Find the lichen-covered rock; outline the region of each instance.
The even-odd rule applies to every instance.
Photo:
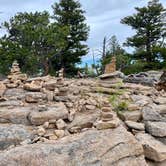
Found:
[[[31,111],[35,109],[32,107],[22,107],[8,108],[4,108],[6,107],[0,109],[0,123],[7,123],[20,124],[29,125],[30,123],[29,119],[28,121],[28,116]]]
[[[154,136],[159,137],[166,137],[166,122],[146,122],[145,125],[146,123],[145,127],[146,125],[146,129],[148,132],[149,133]]]
[[[155,139],[155,138],[148,134],[144,134],[140,133],[136,135],[137,140],[139,140],[139,142],[143,145],[144,151],[144,155],[149,159],[154,161],[159,162],[166,160],[166,145],[165,145],[159,141]]]
[[[66,107],[63,103],[58,103],[60,104],[56,104],[52,106],[48,107],[47,111],[41,112],[38,111],[32,112],[29,114],[29,119],[32,124],[37,125],[41,125],[48,121],[53,120],[63,119],[67,119],[68,117],[68,111]]]
[[[0,127],[0,150],[3,150],[7,148],[12,145],[17,145],[21,143],[19,142],[25,141],[23,140],[29,139],[33,137],[32,127],[28,127],[23,125],[9,124],[1,124]],[[1,166],[1,162],[0,164]]]
[[[131,121],[125,121],[126,125],[131,129],[143,131],[145,130],[145,126],[144,123],[139,123]]]
[[[141,120],[142,116],[142,115],[141,111],[125,111],[121,112],[123,111],[120,112],[119,110],[118,115],[123,121],[133,121],[137,122],[137,121]]]
[[[147,166],[143,156],[143,151],[142,147],[135,139],[135,138],[122,127],[117,127],[119,128],[114,129],[95,131],[97,130],[90,130],[83,133],[72,136],[66,136],[61,140],[57,140],[53,143],[42,143],[38,144],[19,147],[10,150],[3,153],[0,153],[0,157],[1,165],[5,165],[20,166],[25,165],[29,166],[33,165],[38,166],[44,165],[45,166],[55,165],[62,166],[70,166],[75,165],[75,166],[79,165],[84,166],[97,165],[108,166],[112,165],[113,166],[129,165],[136,166]]]

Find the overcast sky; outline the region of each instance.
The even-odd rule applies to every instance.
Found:
[[[147,4],[148,0],[80,0],[80,4],[81,3],[83,8],[86,12],[86,14],[87,22],[90,27],[90,34],[88,42],[88,45],[90,49],[90,53],[88,55],[83,58],[83,63],[92,61],[92,50],[94,50],[99,49],[102,45],[102,41],[105,35],[109,38],[109,37],[113,35],[116,35],[120,43],[122,43],[125,41],[126,37],[131,36],[134,32],[128,27],[124,25],[120,24],[120,20],[124,17],[130,15],[135,12],[134,11],[134,7],[139,6],[143,6]],[[0,12],[2,12],[0,15],[0,22],[2,22],[8,20],[18,12],[22,12],[26,11],[28,12],[33,11],[31,12],[47,10],[51,12],[51,6],[53,3],[59,1],[57,0],[0,0]],[[166,8],[166,0],[160,0],[163,4]],[[1,29],[0,33],[2,36],[3,32]]]

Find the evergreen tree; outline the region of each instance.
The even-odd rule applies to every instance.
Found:
[[[88,48],[86,44],[84,44],[88,37],[89,28],[85,22],[85,18],[84,14],[85,12],[81,9],[81,5],[79,1],[71,0],[60,0],[60,2],[56,3],[52,6],[54,14],[52,18],[53,18],[60,28],[65,26],[69,28],[69,34],[66,35],[65,40],[67,44],[65,48],[61,51],[60,55],[60,59],[61,67],[63,67],[64,68],[66,73],[70,74],[74,72],[75,66],[76,63],[80,63],[81,61],[81,57],[87,54]]]
[[[3,36],[0,41],[0,62],[1,66],[0,68],[1,72],[7,72],[13,60],[17,60],[19,63],[22,70],[28,73],[37,73],[42,72],[44,76],[51,72],[49,71],[54,70],[52,65],[52,61],[60,50],[62,49],[65,44],[63,34],[68,32],[67,27],[59,27],[55,24],[51,24],[49,18],[50,17],[48,12],[40,12],[30,13],[24,12],[26,13],[19,13],[12,17],[9,22],[5,22],[3,25],[6,30],[7,30],[8,34]]]
[[[134,15],[126,17],[120,21],[122,22],[120,23],[128,25],[132,27],[132,29],[136,30],[136,34],[132,37],[128,38],[126,43],[124,43],[128,46],[131,46],[136,48],[135,57],[136,59],[141,60],[148,63],[146,67],[150,68],[154,66],[154,63],[160,62],[161,58],[160,60],[157,55],[160,54],[162,56],[160,52],[159,51],[156,55],[156,52],[154,52],[154,48],[160,44],[161,47],[161,40],[164,39],[165,35],[165,24],[163,18],[163,17],[165,13],[165,9],[161,3],[159,3],[159,0],[153,0],[149,2],[147,6],[139,8],[140,7],[136,7],[136,12]]]

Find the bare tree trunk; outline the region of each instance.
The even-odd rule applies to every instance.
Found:
[[[48,57],[47,59],[43,61],[43,65],[44,71],[43,76],[45,76],[49,74],[49,62]]]
[[[103,48],[102,57],[102,61],[103,61],[106,55],[106,37],[104,37],[103,44]],[[102,73],[104,73],[105,67],[106,66],[102,66]]]

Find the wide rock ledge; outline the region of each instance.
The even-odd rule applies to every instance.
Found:
[[[90,130],[83,133],[62,138],[62,139],[53,143],[44,143],[18,147],[2,153],[0,155],[1,166],[5,165],[20,166],[24,165],[29,166],[35,165],[36,166],[48,166],[52,165],[57,166],[79,166],[77,165],[86,166],[101,166],[99,165],[106,166],[120,166],[125,165],[140,166],[147,166],[143,156],[143,149],[141,145],[137,142],[133,136],[122,127],[117,127],[119,128],[98,131],[96,130]]]

